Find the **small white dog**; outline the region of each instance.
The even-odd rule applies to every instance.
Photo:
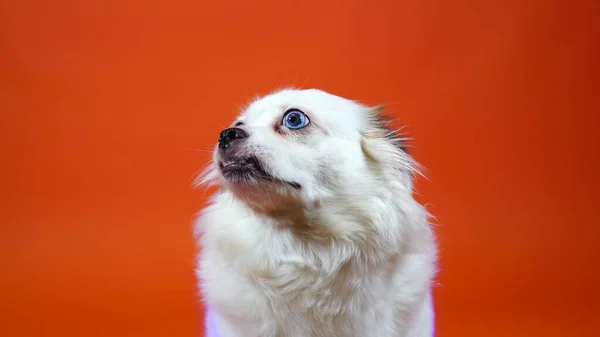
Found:
[[[434,318],[430,291],[436,263],[436,244],[426,211],[413,197],[413,177],[417,170],[416,163],[406,151],[401,138],[389,130],[379,108],[371,108],[319,90],[290,90],[276,92],[252,102],[228,129],[221,132],[211,165],[201,178],[201,184],[218,184],[221,188],[200,217],[196,228],[201,248],[198,272],[202,293],[208,309],[208,334],[225,337],[423,337],[433,335]]]

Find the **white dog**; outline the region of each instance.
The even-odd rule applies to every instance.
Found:
[[[433,312],[430,289],[435,271],[436,247],[427,212],[412,196],[416,164],[406,151],[401,138],[388,129],[379,108],[371,108],[319,90],[290,90],[276,92],[252,102],[228,129],[222,131],[209,169],[202,175],[201,184],[218,184],[221,188],[200,218],[196,228],[201,246],[198,273],[201,288],[208,310],[209,334],[225,337],[420,337],[433,335]]]

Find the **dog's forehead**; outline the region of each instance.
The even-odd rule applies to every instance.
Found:
[[[250,104],[246,110],[240,116],[246,123],[259,125],[272,123],[274,119],[280,118],[285,111],[293,108],[301,110],[317,118],[322,122],[327,124],[339,121],[341,117],[347,123],[354,125],[360,122],[363,118],[365,108],[356,102],[316,89],[299,90],[287,89],[270,94],[258,99]]]

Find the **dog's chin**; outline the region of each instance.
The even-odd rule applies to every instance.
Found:
[[[299,183],[288,181],[278,178],[271,174],[265,169],[265,165],[255,156],[247,156],[245,157],[227,157],[220,160],[219,167],[221,174],[224,179],[228,184],[238,187],[257,187],[261,188],[274,187],[291,187],[295,189],[302,189]]]
[[[266,172],[256,157],[251,156],[249,157],[229,157],[221,159],[219,166],[222,175],[226,182],[235,185],[251,185],[271,182],[274,178]]]

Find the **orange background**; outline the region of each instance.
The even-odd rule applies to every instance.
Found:
[[[236,105],[280,86],[317,87],[371,104],[386,103],[415,140],[413,154],[427,167],[430,180],[418,181],[419,197],[437,217],[441,251],[441,271],[436,296],[439,336],[597,336],[600,296],[598,285],[600,269],[598,204],[600,144],[598,24],[599,1],[442,1],[314,1],[120,0],[96,1],[4,0],[0,5],[0,213],[0,336],[200,336],[203,312],[197,303],[193,266],[195,249],[191,234],[192,219],[205,200],[205,194],[190,187],[195,173],[208,159],[219,130],[236,115]]]

